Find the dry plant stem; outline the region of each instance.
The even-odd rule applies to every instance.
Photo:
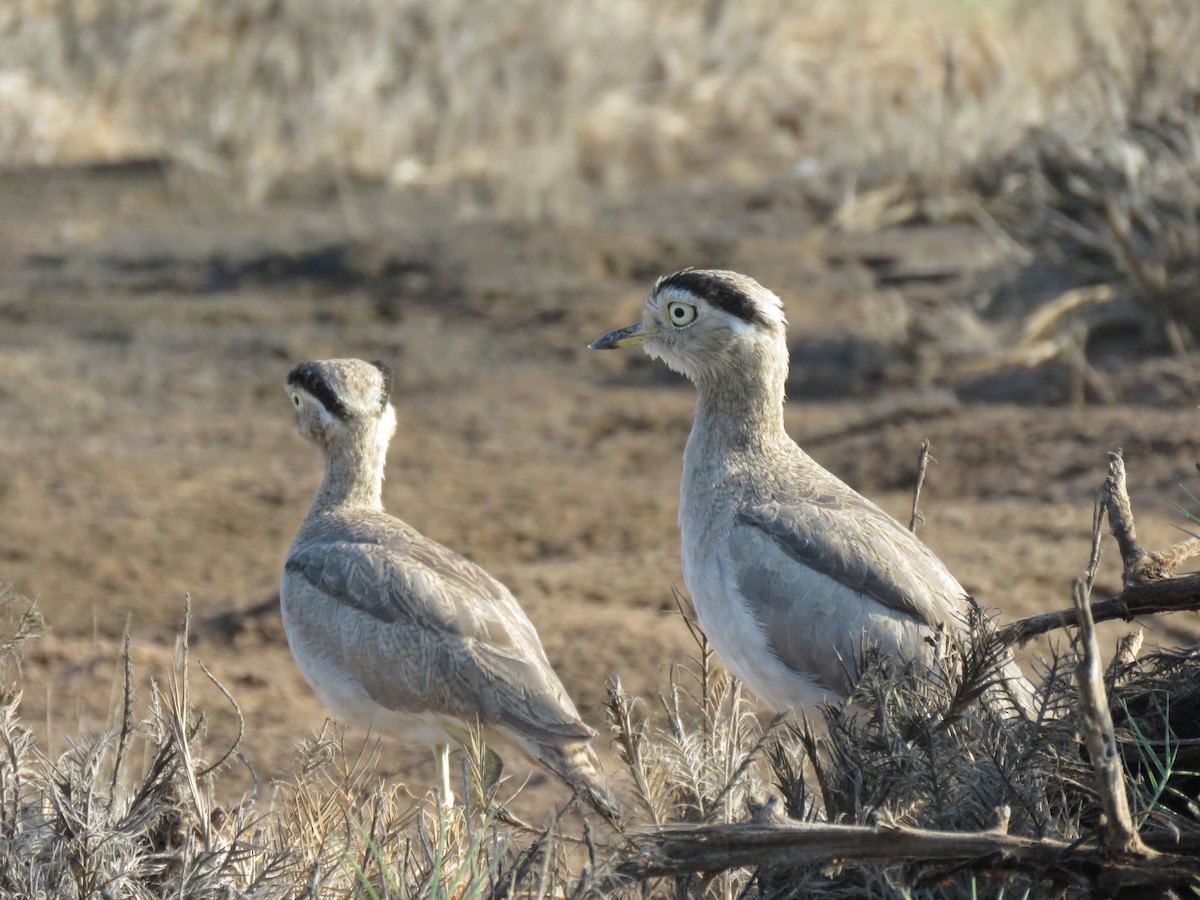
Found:
[[[1146,555],[1137,541],[1132,511],[1127,489],[1126,475],[1122,454],[1120,450],[1109,453],[1109,473],[1101,489],[1101,499],[1108,513],[1110,529],[1118,545],[1123,565],[1123,580],[1125,585],[1141,580],[1140,568]]]
[[[618,740],[625,755],[627,764],[635,779],[639,798],[656,825],[661,822],[652,800],[653,795],[648,782],[646,762],[643,758],[637,730],[633,722],[630,698],[624,691],[619,678],[615,678],[609,685],[606,705],[609,709],[611,718],[617,726]]]
[[[709,810],[704,817],[709,821],[714,814],[720,810],[726,799],[740,783],[750,768],[758,759],[777,728],[789,717],[789,711],[776,714],[764,729],[756,742],[740,763],[738,767],[717,796],[712,802]]]
[[[711,659],[713,652],[706,635],[699,626],[692,605],[676,587],[672,586],[672,595],[679,615],[697,646],[701,665],[701,695],[705,703],[709,701],[711,688],[710,681]]]
[[[1200,573],[1172,577],[1175,569],[1185,560],[1200,554],[1200,539],[1189,538],[1161,551],[1147,552],[1138,544],[1121,451],[1109,452],[1109,473],[1099,493],[1098,502],[1107,516],[1110,529],[1118,545],[1123,565],[1123,590],[1117,597],[1089,605],[1095,623],[1121,618],[1128,622],[1139,615],[1200,610]],[[1003,645],[1023,644],[1036,635],[1077,624],[1074,608],[1025,618],[1000,629],[996,637]]]
[[[1166,613],[1200,610],[1200,573],[1156,581],[1150,581],[1132,585],[1115,598],[1092,604],[1091,609],[1094,622],[1101,622],[1119,619],[1130,621],[1138,616]],[[1004,645],[1023,644],[1035,636],[1054,630],[1076,625],[1075,611],[1069,609],[1027,617],[998,630],[997,639]]]
[[[198,662],[199,666],[205,675],[222,694],[230,704],[238,721],[238,733],[231,745],[219,759],[197,773],[198,778],[204,778],[211,774],[229,758],[239,747],[245,735],[245,721],[239,705],[231,693],[210,671],[202,662]]]
[[[798,866],[844,862],[921,863],[937,860],[958,860],[981,870],[994,871],[998,865],[1014,869],[1074,871],[1090,879],[1101,878],[1108,884],[1187,884],[1200,860],[1182,856],[1104,860],[1096,848],[1051,838],[1035,839],[990,831],[962,833],[917,829],[894,825],[874,826],[739,823],[734,825],[682,827],[661,830],[642,838],[639,855],[620,866],[619,874],[632,880],[743,867]]]
[[[1123,636],[1118,642],[1116,651],[1109,665],[1105,680],[1112,683],[1126,670],[1135,663],[1144,641],[1144,632],[1140,628]]]
[[[930,458],[931,442],[927,439],[922,442],[919,455],[913,493],[912,509],[909,526],[911,532],[916,533],[918,525],[922,523],[924,518],[919,511],[919,501]]]
[[[1110,233],[1114,239],[1114,250],[1126,269],[1153,294],[1162,294],[1170,289],[1169,279],[1162,267],[1143,263],[1143,252],[1135,247],[1131,232],[1131,224],[1128,210],[1122,210],[1114,200],[1108,200],[1104,207],[1104,219]]]
[[[123,637],[122,650],[123,679],[122,722],[118,738],[110,787],[110,807],[116,795],[116,789],[129,740],[133,730],[132,704],[133,700],[133,678],[130,648],[131,639],[127,629]]]
[[[1200,539],[1188,538],[1161,551],[1151,552],[1144,551],[1137,542],[1132,510],[1127,488],[1126,475],[1122,454],[1119,450],[1109,453],[1109,472],[1102,490],[1111,530],[1120,550],[1123,566],[1123,582],[1126,588],[1144,582],[1171,578],[1176,568],[1184,561],[1200,554]]]
[[[192,731],[186,719],[191,709],[190,682],[188,675],[188,656],[190,637],[191,607],[190,594],[185,594],[184,617],[179,640],[177,644],[174,664],[167,674],[168,693],[166,706],[169,726],[175,737],[181,762],[181,770],[189,791],[197,817],[197,821],[207,823],[206,807],[197,776],[197,768],[192,757],[191,747]],[[204,850],[211,851],[210,840],[211,836],[208,828],[203,828]]]
[[[1117,294],[1111,285],[1101,284],[1070,289],[1040,307],[1025,319],[1017,345],[1029,345],[1043,338],[1055,328],[1060,326],[1068,315],[1083,306],[1109,303],[1117,299]]]
[[[1153,566],[1168,573],[1165,577],[1170,577],[1178,566],[1189,559],[1200,554],[1200,539],[1194,538],[1188,538],[1162,550],[1152,552],[1148,556]]]
[[[1105,846],[1112,857],[1153,856],[1154,852],[1144,845],[1134,827],[1125,790],[1125,777],[1115,739],[1113,724],[1103,681],[1099,647],[1088,602],[1091,570],[1088,581],[1076,580],[1074,598],[1080,632],[1079,643],[1082,654],[1075,674],[1081,700],[1085,737],[1095,773],[1105,817],[1103,828]]]

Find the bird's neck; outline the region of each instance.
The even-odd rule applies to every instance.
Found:
[[[327,448],[325,453],[326,467],[324,476],[313,502],[313,510],[325,510],[348,507],[382,509],[382,487],[387,446],[387,440],[379,440],[377,435],[369,431],[356,435],[352,445]]]
[[[738,367],[726,370],[720,379],[701,379],[697,381],[698,399],[693,434],[705,444],[708,452],[715,450],[727,453],[768,451],[782,441],[789,441],[783,419],[784,387],[788,362],[784,355],[782,364]]]

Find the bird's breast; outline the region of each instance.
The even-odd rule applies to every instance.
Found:
[[[721,662],[767,705],[774,710],[797,709],[816,710],[819,704],[835,699],[835,695],[826,689],[810,674],[788,666],[777,655],[763,622],[754,612],[753,603],[734,588],[722,570],[719,551],[715,549],[705,559],[694,559],[690,568],[685,564],[685,575],[700,625]]]

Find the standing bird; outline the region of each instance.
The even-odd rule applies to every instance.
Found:
[[[785,319],[780,298],[750,278],[730,271],[687,269],[658,280],[644,303],[642,322],[604,335],[589,346],[596,350],[639,345],[693,382],[699,394],[694,424],[685,448],[679,513],[683,571],[700,623],[720,659],[767,704],[777,710],[808,708],[848,695],[865,642],[892,656],[930,660],[930,639],[939,625],[961,630],[968,596],[944,565],[912,532],[819,465],[786,434],[783,417],[785,382],[789,368]],[[1006,692],[1017,706],[1029,710],[1031,688],[1011,658],[1005,665]]]
[[[391,372],[384,364],[342,359],[303,363],[289,372],[284,386],[294,406],[299,433],[323,451],[326,473],[289,549],[281,580],[282,615],[289,644],[301,672],[326,705],[345,720],[405,738],[435,743],[442,804],[452,805],[448,759],[448,742],[466,743],[475,725],[542,762],[614,823],[618,817],[617,806],[600,783],[598,762],[589,742],[596,734],[582,720],[546,656],[535,629],[511,593],[479,567],[385,512],[381,498],[386,452],[397,423],[391,400]]]

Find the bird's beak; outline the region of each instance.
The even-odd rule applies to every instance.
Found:
[[[592,350],[623,348],[640,345],[654,336],[654,331],[648,328],[642,323],[638,323],[611,332],[597,339],[587,346]]]

